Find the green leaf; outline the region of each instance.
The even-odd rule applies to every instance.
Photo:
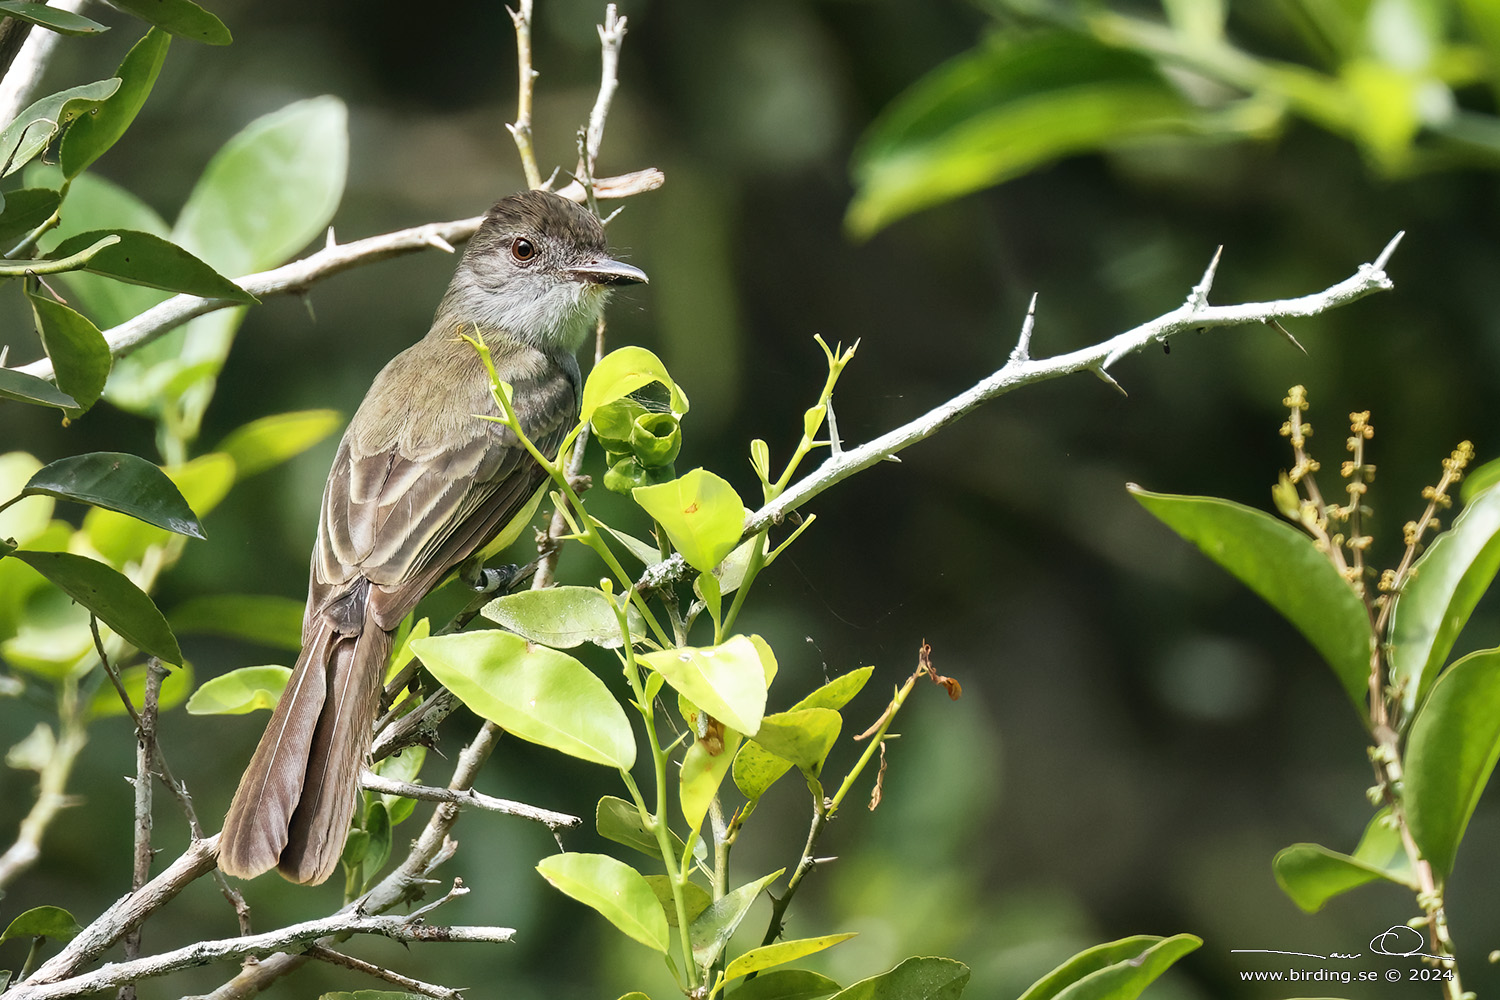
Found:
[[[111,0],[112,5],[174,35],[192,41],[218,46],[231,44],[232,36],[223,23],[215,16],[189,0]]]
[[[59,225],[40,239],[39,247],[48,251],[65,239],[86,229],[133,230],[165,237],[170,229],[155,211],[132,194],[90,171],[72,180]],[[59,276],[73,305],[102,329],[119,325],[167,298],[168,293],[74,269]],[[111,402],[139,412],[161,405],[161,386],[139,387],[131,380],[131,372],[140,368],[159,349],[154,341],[117,360],[105,393]],[[57,168],[35,163],[24,173],[27,184],[41,187],[61,185],[64,181]]]
[[[9,176],[44,151],[58,134],[68,127],[81,115],[91,112],[118,90],[121,81],[116,77],[75,87],[44,97],[26,108],[0,133],[0,176]]]
[[[766,680],[758,649],[748,637],[736,636],[717,646],[701,648],[685,647],[662,650],[638,656],[638,661],[663,676],[668,684],[706,712],[740,733],[753,735],[759,727],[765,704]]]
[[[25,911],[17,916],[0,936],[0,944],[9,939],[44,937],[66,943],[83,930],[69,911],[56,906],[40,906]]]
[[[695,830],[700,827],[711,803],[729,771],[742,738],[738,732],[726,728],[723,735],[723,745],[717,754],[711,753],[702,740],[694,740],[684,755],[678,778],[679,790],[679,804],[689,828]]]
[[[1366,713],[1371,640],[1369,619],[1362,601],[1309,536],[1269,515],[1229,501],[1214,498],[1155,494],[1132,485],[1129,492],[1149,511],[1239,579],[1289,620],[1313,645],[1335,673],[1361,717]]]
[[[77,401],[80,412],[88,410],[101,395],[112,364],[111,352],[102,334],[89,320],[70,308],[46,296],[28,292],[36,326],[46,352],[53,363],[59,388]]]
[[[419,773],[425,761],[426,748],[421,746],[407,748],[376,763],[374,769],[377,774],[390,780],[411,784],[419,783]],[[412,814],[416,806],[416,800],[392,793],[382,793],[377,797],[384,805],[392,827],[397,826]]]
[[[0,16],[9,16],[65,35],[78,36],[98,34],[110,29],[106,26],[74,12],[26,0],[0,0]]]
[[[23,188],[5,193],[4,208],[0,213],[0,252],[7,250],[15,243],[49,219],[59,206],[60,197],[57,191],[44,188]]]
[[[1500,650],[1487,650],[1468,655],[1447,669],[1438,679],[1412,723],[1407,739],[1404,797],[1411,833],[1422,853],[1443,880],[1451,873],[1458,845],[1500,755]]]
[[[49,382],[16,370],[0,368],[0,397],[18,401],[56,407],[66,410],[74,410],[78,408],[78,401]]]
[[[128,53],[115,74],[121,82],[118,90],[91,114],[81,117],[65,134],[59,150],[59,162],[65,176],[70,179],[77,176],[115,144],[131,125],[150,93],[162,67],[170,41],[169,35],[152,28]]]
[[[782,941],[752,949],[742,954],[729,963],[725,972],[726,982],[749,974],[778,966],[821,951],[854,937],[855,933],[843,933],[817,937]]]
[[[224,299],[243,304],[254,304],[259,301],[181,247],[149,233],[126,230],[94,230],[81,233],[64,240],[48,256],[61,258],[75,253],[105,236],[116,235],[120,240],[90,257],[83,269],[91,273],[142,286],[214,299]]]
[[[158,712],[165,712],[187,701],[193,689],[194,677],[190,665],[183,665],[167,672],[162,681],[158,697]],[[118,693],[112,684],[105,684],[96,690],[90,702],[89,711],[90,718],[124,717],[127,713]],[[148,668],[144,663],[120,671],[121,681],[138,713],[143,706]]]
[[[318,409],[277,414],[257,419],[241,426],[225,437],[216,450],[227,454],[235,461],[239,481],[285,462],[315,445],[338,429],[344,419],[337,410]]]
[[[605,796],[600,799],[596,809],[596,829],[601,836],[660,860],[662,856],[655,834],[646,830],[636,806],[627,800],[613,796]],[[684,842],[669,828],[668,833],[676,855],[680,858],[685,848]]]
[[[564,853],[544,858],[536,868],[549,883],[570,897],[596,910],[629,937],[665,955],[669,942],[669,933],[665,917],[655,894],[642,876],[632,868],[608,856],[596,854]]]
[[[626,396],[647,385],[659,382],[669,390],[671,412],[680,416],[689,410],[689,402],[658,357],[648,350],[634,346],[627,346],[611,352],[594,365],[586,381],[580,404],[580,421],[590,423],[596,410],[605,405]]]
[[[591,762],[628,770],[635,762],[636,746],[631,726],[621,707],[601,680],[570,655],[532,644],[519,636],[494,629],[418,639],[411,646],[433,675],[472,710],[516,736]]]
[[[26,770],[43,773],[56,753],[56,736],[47,724],[38,722],[31,733],[8,749],[4,759],[7,767],[17,770]]]
[[[168,544],[172,536],[162,529],[110,510],[95,508],[88,511],[83,520],[82,530],[97,553],[119,567],[140,560],[151,547]],[[210,452],[182,465],[162,469],[199,517],[205,516],[223,499],[233,482],[234,466],[227,456]]]
[[[291,651],[300,651],[304,602],[293,599],[268,595],[216,594],[190,598],[176,606],[168,617],[176,634],[207,634],[237,638]]]
[[[669,927],[679,927],[671,877],[664,875],[648,875],[643,877],[656,895],[661,906]],[[712,898],[708,891],[690,880],[683,886],[684,908],[686,918],[690,924],[712,903]]]
[[[733,772],[735,784],[746,797],[753,800],[761,796],[794,765],[791,759],[774,753],[755,742],[750,742],[742,746],[735,757]],[[792,706],[786,715],[811,709],[840,710],[862,689],[875,668],[868,666],[847,673],[825,684]],[[838,730],[836,726],[833,736],[836,740]],[[763,724],[776,716],[768,716]]]
[[[1470,470],[1465,476],[1460,486],[1460,496],[1463,504],[1467,506],[1481,493],[1500,483],[1500,459],[1495,459]],[[8,199],[16,196],[17,192],[7,195]],[[1500,18],[1497,18],[1497,26],[1500,26]],[[9,210],[9,202],[7,202],[7,213]]]
[[[292,672],[290,668],[274,665],[236,668],[205,682],[188,699],[186,709],[190,715],[233,715],[244,714],[261,709],[274,709]]]
[[[1149,58],[1073,33],[1006,33],[1000,33],[935,69],[891,103],[862,138],[851,165],[857,191],[845,221],[854,235],[865,236],[912,212],[997,184],[1067,155],[1101,150],[1130,139],[1167,133],[1189,133],[1209,126],[1207,113],[1199,111],[1163,78]]]
[[[756,881],[740,886],[714,902],[691,922],[689,933],[694,961],[701,967],[712,966],[762,891],[784,873],[783,868]]]
[[[1433,542],[1413,566],[1412,575],[1396,599],[1391,618],[1391,683],[1401,685],[1403,714],[1408,721],[1430,689],[1472,611],[1500,569],[1500,489],[1480,493]]]
[[[837,711],[821,708],[812,708],[768,715],[762,721],[761,727],[753,738],[755,742],[775,755],[791,762],[803,771],[815,776],[820,772],[823,763],[838,737],[841,727],[841,717]]]
[[[150,598],[125,576],[111,567],[90,558],[65,552],[41,552],[18,550],[10,554],[40,573],[75,601],[89,610],[121,637],[141,651],[174,665],[182,665],[182,656],[175,637],[165,619]]]
[[[633,489],[632,494],[637,503],[661,525],[677,550],[690,565],[704,573],[711,572],[737,545],[743,530],[745,511],[741,500],[730,484],[719,476],[700,468],[670,482]]]
[[[1333,897],[1375,880],[1382,879],[1417,889],[1418,885],[1400,840],[1400,833],[1388,823],[1389,810],[1382,810],[1367,827],[1353,855],[1338,853],[1316,844],[1294,844],[1277,853],[1273,861],[1273,871],[1278,884],[1290,899],[1306,912],[1317,912]]]
[[[239,276],[279,265],[324,232],[340,200],[344,187],[348,160],[347,111],[343,103],[332,96],[297,102],[251,122],[217,152],[188,198],[173,230],[173,240],[223,274]]]
[[[624,642],[615,612],[607,597],[598,588],[575,586],[559,586],[541,590],[526,590],[496,598],[482,608],[481,615],[534,642],[557,648],[571,648],[586,642],[610,649],[621,647]],[[632,635],[645,634],[645,623],[639,612],[627,607],[627,619]]]
[[[1179,934],[1168,938],[1146,935],[1133,936],[1091,948],[1074,956],[1030,987],[1019,1000],[1132,1000],[1181,957],[1202,945],[1201,939],[1189,934]]]
[[[205,538],[201,524],[176,486],[156,465],[134,455],[115,452],[93,452],[57,460],[38,471],[27,483],[22,495],[44,495],[78,502],[118,512],[176,533],[199,539]]]
[[[815,1000],[837,992],[840,988],[836,982],[818,973],[806,970],[777,970],[759,976],[745,983],[727,995],[727,1000]]]
[[[348,144],[346,108],[336,98],[327,97],[298,102],[253,122],[226,143],[213,158],[189,196],[170,239],[221,274],[237,277],[278,265],[324,232],[342,195],[347,169]],[[222,309],[196,319],[129,356],[116,381],[127,380],[120,393],[137,411],[153,415],[176,405],[179,426],[194,434],[212,393],[213,384],[244,314],[243,308]]]
[[[907,959],[889,971],[854,984],[834,995],[834,1000],[957,1000],[969,980],[970,971],[965,964],[949,959],[932,957],[914,957]],[[1028,995],[1024,1000],[1035,1000]]]

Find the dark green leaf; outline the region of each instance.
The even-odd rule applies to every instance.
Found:
[[[61,942],[69,941],[83,929],[69,911],[56,906],[40,906],[25,911],[17,916],[0,936],[0,942],[10,939],[44,937]]]
[[[0,213],[0,252],[6,250],[51,217],[60,204],[58,191],[42,188],[22,188],[5,194],[4,211]]]
[[[1438,536],[1412,568],[1412,575],[1396,600],[1391,619],[1391,683],[1401,686],[1403,715],[1409,721],[1437,676],[1472,611],[1500,569],[1500,490],[1490,490],[1475,497],[1447,530]]]
[[[986,42],[937,68],[895,100],[865,134],[851,163],[857,191],[847,215],[849,230],[864,237],[905,215],[1006,180],[1066,155],[1099,150],[1138,136],[1192,132],[1209,127],[1209,119],[1162,77],[1150,59],[1075,33],[996,33]]]
[[[67,410],[75,409],[79,406],[75,399],[57,388],[53,383],[16,370],[0,368],[0,397],[25,402],[56,407]]]
[[[967,965],[950,959],[933,957],[914,957],[907,959],[889,971],[854,984],[834,995],[834,1000],[957,1000],[961,995],[971,975]],[[1033,1000],[1029,995],[1025,1000]]]
[[[1438,679],[1410,727],[1407,744],[1404,799],[1411,833],[1422,853],[1443,880],[1451,873],[1458,845],[1500,755],[1500,649],[1474,653],[1453,664]]]
[[[181,665],[182,657],[177,641],[165,619],[150,598],[125,576],[104,563],[82,556],[64,552],[40,552],[17,550],[10,555],[31,566],[79,604],[86,608],[128,642],[146,654],[155,656],[170,664]]]
[[[320,442],[339,427],[343,418],[336,410],[318,409],[277,414],[255,420],[241,426],[227,435],[216,450],[230,455],[236,466],[236,479],[241,480],[282,463]]]
[[[174,608],[169,617],[173,630],[179,634],[207,634],[238,638],[296,652],[301,649],[301,634],[304,605],[302,601],[269,595],[205,595],[186,600]]]
[[[1215,498],[1155,494],[1132,485],[1129,492],[1148,510],[1275,607],[1311,642],[1335,673],[1362,718],[1366,712],[1371,641],[1369,619],[1362,601],[1309,536],[1272,516],[1232,502]]]
[[[813,971],[792,969],[771,971],[749,981],[727,994],[727,1000],[815,1000],[835,993],[841,988],[835,981]]]
[[[1140,935],[1097,946],[1076,955],[1031,986],[1019,1000],[1133,1000],[1179,958],[1201,946],[1202,940],[1190,934],[1179,934],[1168,938]]]
[[[96,230],[78,234],[62,242],[51,252],[51,256],[60,258],[74,253],[107,235],[119,235],[119,242],[93,255],[84,268],[88,272],[147,287],[254,305],[258,300],[185,250],[168,241],[145,232]]]
[[[730,891],[707,907],[690,925],[689,930],[694,961],[701,967],[712,966],[762,891],[784,873],[783,869]]]
[[[1315,844],[1294,844],[1278,852],[1273,862],[1273,870],[1277,883],[1292,901],[1306,912],[1316,912],[1331,898],[1372,881],[1383,879],[1415,889],[1418,887],[1400,840],[1400,834],[1388,823],[1389,811],[1383,810],[1370,823],[1353,855],[1341,854]]]
[[[616,796],[605,796],[600,799],[596,809],[596,827],[599,834],[605,838],[629,847],[660,860],[662,856],[655,834],[646,830],[636,805]],[[680,857],[685,846],[683,841],[669,829],[669,837],[676,855]]]
[[[56,228],[44,235],[38,245],[45,250],[53,249],[60,241],[87,229],[146,231],[165,238],[170,228],[153,209],[131,193],[90,171],[72,180],[67,193],[67,205]],[[121,324],[168,297],[167,293],[74,269],[60,277],[76,307],[103,329]],[[160,405],[160,386],[138,386],[139,379],[123,379],[124,370],[140,366],[158,350],[154,341],[118,360],[105,393],[117,406],[124,402],[139,413],[145,406],[132,397],[138,395],[149,398],[153,405]],[[26,184],[38,187],[57,187],[65,183],[58,168],[35,163],[25,171]]]
[[[194,715],[232,715],[245,714],[260,709],[274,709],[291,674],[290,668],[277,665],[265,665],[235,669],[204,682],[187,701],[187,713]]]
[[[154,86],[167,52],[170,36],[153,27],[127,54],[116,73],[121,82],[120,88],[94,112],[79,119],[66,133],[60,145],[59,159],[64,175],[70,179],[75,178],[117,142],[133,122]]]
[[[0,134],[0,176],[9,176],[45,150],[59,132],[67,128],[78,116],[96,108],[119,88],[120,82],[117,77],[61,91],[38,100],[21,112]]]
[[[37,329],[46,352],[53,363],[59,388],[77,401],[80,412],[88,410],[101,395],[112,364],[111,352],[102,334],[89,320],[70,308],[44,295],[28,293]]]
[[[389,858],[392,844],[392,823],[384,801],[377,800],[371,804],[366,813],[365,830],[369,836],[369,844],[363,862],[363,874],[365,887],[369,885]]]
[[[40,469],[27,483],[22,495],[45,495],[78,502],[119,512],[173,532],[200,539],[205,538],[201,524],[176,486],[156,465],[134,455],[114,452],[93,452],[61,459]]]
[[[112,5],[172,34],[189,40],[219,46],[231,44],[233,38],[226,26],[215,16],[189,0],[111,0]]]
[[[0,16],[9,16],[66,35],[79,36],[97,34],[109,30],[106,26],[71,11],[49,6],[44,3],[30,2],[26,0],[0,0]]]

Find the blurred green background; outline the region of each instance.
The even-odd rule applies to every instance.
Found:
[[[1404,889],[1370,886],[1305,916],[1274,885],[1270,857],[1297,840],[1351,849],[1368,818],[1365,740],[1332,675],[1291,627],[1136,506],[1125,483],[1269,506],[1269,487],[1291,460],[1278,431],[1287,386],[1308,386],[1325,493],[1333,494],[1347,413],[1372,409],[1376,562],[1398,559],[1401,529],[1456,441],[1472,438],[1482,461],[1497,456],[1492,387],[1500,370],[1500,205],[1484,142],[1443,146],[1440,125],[1415,123],[1416,157],[1293,111],[1257,106],[1247,131],[1181,128],[1040,166],[1004,183],[900,219],[863,242],[848,236],[852,152],[874,119],[919,78],[988,37],[1023,41],[1090,6],[877,0],[634,1],[600,173],[661,167],[667,186],[629,202],[609,237],[653,282],[615,297],[610,338],[655,349],[694,400],[679,469],[707,465],[753,496],[747,441],[763,436],[783,461],[824,376],[813,334],[861,346],[835,397],[840,432],[857,443],[927,410],[1004,364],[1033,293],[1040,293],[1034,355],[1072,351],[1176,307],[1223,244],[1215,304],[1301,295],[1347,277],[1401,229],[1408,235],[1389,268],[1397,289],[1289,327],[1308,354],[1262,327],[1189,334],[1112,368],[1128,397],[1085,375],[1022,390],[812,502],[819,521],[763,581],[740,625],[766,635],[780,656],[788,702],[826,677],[872,662],[878,673],[853,715],[873,719],[925,640],[967,695],[958,704],[921,689],[892,751],[881,810],[847,809],[820,849],[840,859],[814,874],[791,912],[790,936],[860,930],[819,966],[847,983],[915,954],[946,954],[974,967],[969,996],[1010,998],[1078,948],[1135,933],[1199,933],[1206,943],[1147,994],[1159,998],[1286,998],[1297,990],[1240,983],[1241,970],[1284,968],[1230,950],[1364,951],[1371,936],[1417,913]],[[154,94],[126,139],[94,168],[172,218],[211,153],[252,118],[306,96],[333,93],[350,105],[350,179],[335,225],[341,240],[477,213],[523,183],[505,122],[514,118],[514,42],[503,5],[218,0],[212,7],[236,34],[227,50],[175,43]],[[551,838],[516,821],[470,816],[459,825],[460,855],[443,870],[476,889],[440,919],[518,927],[512,948],[355,942],[348,949],[423,977],[514,998],[614,997],[634,987],[670,994],[658,959],[546,887],[531,868]],[[309,301],[274,299],[248,314],[205,422],[203,448],[253,417],[323,405],[351,413],[378,368],[424,331],[454,261],[434,252],[362,268],[316,286]],[[1480,117],[1495,112],[1482,0],[1288,0],[1231,5],[1227,32],[1240,49],[1353,81],[1351,51],[1378,63],[1402,13],[1452,41],[1451,100]],[[335,443],[236,488],[158,592],[162,608],[203,592],[302,596],[317,501]],[[87,920],[128,888],[131,733],[117,720],[97,726],[74,785],[85,801],[49,831],[44,861],[3,901],[4,914],[51,902]],[[575,162],[573,135],[597,88],[596,2],[538,0],[536,126],[543,169]],[[1466,986],[1484,995],[1500,985],[1484,956],[1500,946],[1500,909],[1493,904],[1500,811],[1491,793],[1476,813],[1448,895]],[[215,826],[265,717],[191,719],[178,709],[164,723],[165,752]],[[99,447],[154,456],[151,425],[103,405],[67,429],[47,410],[3,404],[0,450],[29,449],[44,461]],[[588,816],[609,777],[511,741],[490,761],[480,789]],[[781,787],[756,840],[737,851],[739,882],[796,861],[807,822],[798,793]],[[145,928],[148,951],[234,932],[233,914],[205,879]],[[46,90],[106,76],[141,30],[106,11],[118,31],[61,45]],[[268,877],[246,887],[258,930],[331,911],[338,889],[296,889]],[[183,644],[201,679],[279,654],[200,638]],[[310,966],[269,996],[374,987],[351,973]],[[30,799],[30,774],[0,773],[0,839]],[[142,986],[143,998],[209,990],[229,972],[212,969]],[[35,343],[17,302],[4,302],[2,343],[29,360]],[[1458,652],[1500,642],[1495,602],[1485,601]],[[32,725],[37,705],[0,701],[0,729],[12,743]],[[1437,996],[1434,986],[1331,987],[1347,997]],[[173,857],[186,836],[171,806],[158,806],[158,843]],[[561,575],[592,582],[591,558],[569,552]],[[443,749],[454,754],[474,721],[455,717]],[[1216,7],[1178,0],[1177,24]],[[1160,22],[1156,3],[1109,8]],[[1378,89],[1364,122],[1397,99]],[[600,849],[577,833],[569,849]]]

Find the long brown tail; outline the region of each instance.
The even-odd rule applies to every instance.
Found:
[[[219,868],[234,877],[251,878],[275,867],[292,882],[320,884],[337,868],[357,798],[357,780],[372,738],[372,728],[393,636],[368,619],[359,636],[340,635],[326,619],[305,646],[256,751],[237,788],[220,836]]]

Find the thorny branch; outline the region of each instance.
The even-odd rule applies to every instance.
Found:
[[[1119,389],[1107,369],[1125,355],[1189,330],[1269,322],[1285,318],[1313,316],[1394,286],[1384,269],[1404,234],[1399,232],[1384,248],[1373,263],[1361,265],[1354,275],[1324,290],[1297,298],[1226,306],[1209,306],[1206,301],[1218,256],[1182,307],[1095,345],[1066,354],[1042,359],[1029,358],[1030,315],[1021,339],[1005,365],[989,377],[923,415],[867,443],[832,454],[813,472],[747,518],[743,538],[775,523],[828,488],[919,441],[924,440],[986,402],[1024,386],[1080,371],[1089,371]]]

